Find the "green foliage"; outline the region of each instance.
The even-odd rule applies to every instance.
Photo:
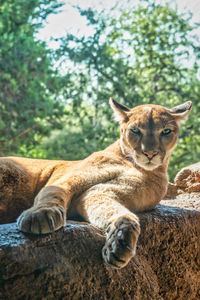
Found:
[[[181,131],[179,144],[174,152],[169,169],[171,179],[182,166],[198,161],[200,154],[199,144],[200,140],[199,121],[200,116],[199,103],[199,94],[200,82],[197,76],[200,44],[198,39],[193,33],[195,26],[190,25],[191,16],[180,15],[167,4],[163,5],[157,4],[153,1],[141,1],[141,5],[134,7],[127,12],[122,10],[118,18],[105,16],[103,13],[99,14],[91,9],[79,11],[88,21],[95,31],[93,36],[79,38],[72,35],[66,35],[59,53],[75,64],[70,79],[76,83],[76,92],[73,85],[67,90],[62,90],[66,100],[72,95],[71,106],[74,112],[73,116],[67,118],[66,122],[70,124],[72,118],[80,118],[80,109],[83,116],[81,122],[65,127],[72,133],[74,126],[80,128],[80,134],[74,142],[74,149],[77,149],[80,142],[79,138],[83,136],[100,136],[102,148],[118,137],[117,125],[111,119],[111,111],[106,100],[111,96],[117,100],[131,107],[140,104],[153,103],[171,107],[189,100],[193,100],[193,111],[192,116]],[[95,126],[87,127],[87,104],[84,108],[80,105],[84,102],[91,105],[90,109],[94,109],[93,121],[91,121]],[[72,147],[65,144],[66,154],[64,158],[68,159]],[[188,66],[186,61],[192,56],[196,64]],[[90,153],[89,149],[85,147],[84,157]],[[85,79],[81,83],[81,76]]]
[[[110,123],[107,119],[107,115],[102,115],[101,122],[95,123],[95,111],[94,106],[90,106],[81,104],[81,106],[74,109],[71,105],[67,105],[66,111],[67,117],[66,122],[66,126],[61,130],[54,130],[50,136],[43,139],[40,146],[35,148],[35,153],[34,157],[40,156],[44,158],[58,159],[77,160],[82,159],[87,156],[91,153],[104,149],[105,147],[113,142],[113,137],[115,133],[113,129],[110,125]]]
[[[115,140],[119,135],[119,126],[112,120],[112,112],[108,104],[109,96],[130,107],[141,104],[152,103],[172,107],[186,101],[190,100],[194,103],[192,113],[186,124],[181,127],[179,144],[172,155],[169,171],[170,179],[184,166],[198,161],[200,156],[200,104],[199,100],[200,88],[199,72],[200,42],[194,31],[197,26],[191,25],[191,16],[180,15],[167,3],[162,5],[157,1],[140,1],[138,6],[134,5],[127,10],[111,11],[109,15],[103,11],[99,14],[91,8],[87,10],[77,8],[80,14],[88,20],[88,26],[92,26],[94,34],[88,37],[80,37],[69,34],[61,39],[62,44],[56,54],[49,50],[43,42],[36,40],[34,35],[49,14],[55,12],[61,6],[60,1],[54,0],[19,0],[1,1],[0,10],[0,79],[0,128],[1,136],[0,141],[2,154],[17,154],[32,157],[59,159],[81,159],[93,152],[104,148]],[[53,65],[55,59],[59,60],[63,63],[59,67],[66,70],[66,74],[60,74]]]
[[[34,35],[41,24],[40,20],[44,20],[46,16],[60,6],[54,1],[41,0],[33,1],[20,0],[11,1],[1,1],[0,10],[0,76],[0,135],[1,155],[16,154],[24,154],[28,149],[33,148],[38,144],[42,136],[46,135],[52,127],[60,126],[58,121],[63,112],[63,108],[55,98],[58,97],[61,81],[57,73],[53,68],[52,63],[52,53],[47,48],[45,44],[35,39]]]

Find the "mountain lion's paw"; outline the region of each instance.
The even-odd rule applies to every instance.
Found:
[[[63,208],[57,206],[54,206],[50,207],[33,207],[29,209],[24,211],[18,218],[17,220],[17,224],[20,230],[23,232],[31,233],[36,234],[44,234],[52,232],[56,230],[57,230],[65,225],[66,215],[63,209]]]
[[[106,263],[114,267],[119,268],[126,266],[130,259],[135,255],[136,249],[136,245],[138,237],[140,230],[138,222],[136,222],[130,219],[125,217],[121,217],[116,221],[112,223],[109,226],[107,230],[107,235],[106,242],[102,250],[102,255]]]

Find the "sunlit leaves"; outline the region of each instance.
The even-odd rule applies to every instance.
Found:
[[[86,84],[79,82],[79,93],[75,94],[73,85],[70,90],[73,95],[72,107],[79,118],[79,108],[84,99],[85,103],[90,103],[91,107],[95,112],[93,117],[94,127],[87,128],[87,118],[82,115],[80,125],[88,129],[82,133],[87,136],[91,134],[95,137],[100,127],[101,144],[102,148],[118,136],[117,125],[112,120],[107,100],[111,95],[117,100],[131,107],[142,103],[153,103],[171,107],[187,100],[193,101],[193,114],[195,118],[190,118],[181,132],[187,132],[186,136],[181,133],[179,145],[175,150],[170,167],[171,178],[183,165],[197,161],[200,154],[198,145],[200,132],[198,119],[200,114],[199,103],[199,92],[200,84],[197,74],[199,67],[199,55],[197,50],[200,46],[198,39],[193,33],[195,27],[190,24],[191,16],[179,15],[176,10],[172,9],[169,4],[159,5],[152,1],[140,1],[139,5],[125,12],[122,7],[119,17],[108,17],[91,10],[79,10],[88,20],[88,24],[94,28],[95,34],[86,38],[82,38],[71,35],[64,39],[60,51],[73,62],[76,75],[70,78],[78,78],[80,65],[84,66],[85,74],[88,74]],[[194,64],[187,65],[187,61],[192,58]],[[86,149],[85,155],[90,154]]]
[[[59,123],[59,119],[63,112],[62,106],[55,102],[59,94],[61,80],[57,73],[53,68],[51,51],[47,50],[45,44],[36,40],[34,34],[40,25],[38,18],[44,17],[53,12],[56,7],[61,7],[53,1],[41,0],[33,1],[17,0],[15,1],[1,1],[0,8],[1,15],[0,22],[0,87],[0,136],[1,155],[16,154],[20,155],[20,148],[23,143],[23,148],[29,147],[33,147],[38,144],[41,137],[47,134],[52,126],[54,127]]]
[[[92,26],[94,34],[88,37],[82,37],[69,34],[61,39],[61,47],[57,50],[56,55],[47,49],[45,44],[35,39],[34,34],[50,12],[57,12],[61,1],[48,0],[12,1],[1,1],[0,10],[1,15],[0,22],[0,129],[1,137],[0,141],[2,154],[18,154],[26,156],[71,159],[80,159],[95,151],[105,148],[119,136],[119,128],[112,118],[112,113],[108,103],[109,96],[130,107],[147,103],[153,103],[171,107],[189,100],[193,102],[192,114],[186,124],[181,127],[179,144],[173,154],[169,168],[170,178],[174,176],[181,167],[199,160],[200,156],[200,81],[197,75],[199,71],[200,47],[199,39],[194,33],[195,26],[190,25],[190,16],[180,15],[166,3],[162,5],[157,4],[153,1],[139,1],[139,5],[128,10],[121,6],[117,13],[117,17],[112,14],[97,13],[91,8],[87,10],[77,9],[82,16],[87,18],[88,26]],[[53,58],[63,62],[58,68],[61,72],[53,68]],[[42,139],[45,135],[51,134],[48,138]],[[62,130],[62,123],[66,124]]]

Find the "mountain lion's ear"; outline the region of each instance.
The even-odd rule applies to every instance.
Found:
[[[122,121],[126,121],[128,117],[127,114],[130,110],[129,108],[117,102],[111,98],[109,100],[110,105],[113,110],[114,114],[116,120],[120,122]]]
[[[192,102],[190,101],[188,101],[184,103],[173,108],[168,110],[169,111],[171,115],[175,117],[178,124],[186,120],[189,114],[192,107]]]

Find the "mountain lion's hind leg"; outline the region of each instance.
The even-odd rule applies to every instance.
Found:
[[[33,189],[31,189],[32,185],[32,178],[28,171],[19,163],[16,162],[10,158],[0,158],[0,224],[5,223],[15,222],[20,213],[25,209],[31,206],[33,199]]]
[[[67,195],[65,191],[61,188],[54,186],[47,186],[42,189],[37,196],[34,201],[34,206],[24,211],[19,217],[17,221],[19,229],[24,232],[32,233],[37,234],[44,234],[52,232],[66,225],[66,213]]]
[[[113,267],[120,268],[124,267],[135,254],[136,250],[136,245],[139,233],[140,233],[140,227],[138,218],[135,214],[131,212],[119,202],[115,194],[110,191],[108,192],[97,192],[93,188],[87,192],[81,197],[77,206],[78,213],[85,219],[94,225],[106,231],[106,239],[105,244],[102,250],[102,256],[105,262]]]

